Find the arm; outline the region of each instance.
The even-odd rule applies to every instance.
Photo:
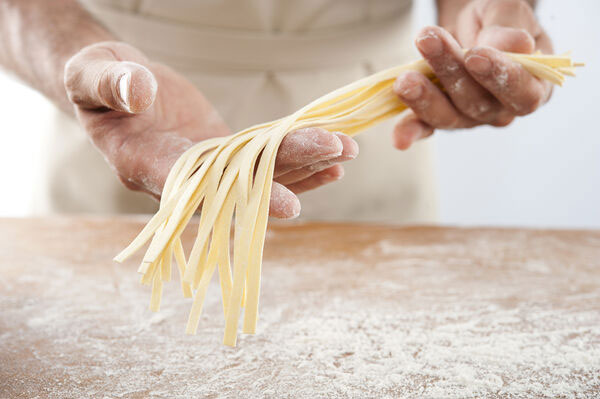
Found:
[[[0,64],[16,73],[29,84],[43,93],[64,110],[75,115],[92,141],[126,187],[159,197],[171,166],[182,153],[199,141],[231,133],[215,109],[192,83],[165,65],[153,62],[137,49],[125,43],[119,42],[81,7],[76,0],[0,0]],[[270,207],[271,217],[290,218],[300,214],[300,202],[295,195],[335,181],[343,177],[343,168],[339,163],[355,158],[359,147],[350,137],[316,128],[292,132],[283,140],[278,153]]]
[[[98,42],[114,40],[113,36],[81,7],[76,0],[54,0],[50,1],[30,0],[0,0],[0,65],[14,72],[29,85],[43,93],[65,111],[73,114],[73,107],[68,99],[64,84],[64,68],[68,59],[85,46]]]
[[[396,126],[394,133],[395,144],[398,149],[406,149],[415,141],[429,136],[437,129],[464,129],[486,124],[497,126],[507,126],[517,117],[530,114],[549,99],[551,92],[551,83],[540,81],[501,52],[531,53],[538,50],[544,53],[552,53],[551,41],[539,24],[529,3],[524,0],[438,0],[440,27],[426,27],[417,35],[416,46],[438,77],[445,91],[438,88],[421,75],[413,72],[400,75],[394,85],[394,90],[401,100],[411,108]]]

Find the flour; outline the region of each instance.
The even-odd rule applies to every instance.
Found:
[[[497,67],[497,71],[495,71],[495,77],[497,85],[501,88],[506,88],[508,83],[508,71],[506,66],[498,63]]]
[[[283,140],[278,154],[278,158],[287,160],[288,163],[298,162],[298,160],[303,160],[312,155],[326,155],[330,158],[336,157],[341,155],[343,150],[343,145],[340,139],[335,135],[322,135],[322,129],[316,128],[304,128],[294,133],[288,134]]]
[[[462,94],[464,90],[464,86],[465,78],[461,77],[462,78],[458,78],[454,83],[452,87],[452,91],[453,93]]]
[[[476,397],[491,393],[502,395],[543,395],[573,397],[590,387],[579,375],[599,385],[600,359],[598,313],[590,311],[571,312],[568,305],[551,310],[544,303],[525,303],[512,308],[450,296],[446,304],[425,307],[416,302],[389,303],[378,299],[369,305],[361,299],[361,291],[371,287],[357,288],[353,299],[342,295],[341,287],[329,286],[331,296],[317,312],[314,306],[322,298],[319,290],[306,292],[292,301],[277,301],[276,297],[286,293],[280,289],[293,283],[295,271],[266,263],[265,303],[257,336],[241,336],[239,350],[221,346],[221,306],[216,295],[207,295],[206,313],[202,318],[199,336],[192,337],[183,335],[184,318],[189,304],[169,289],[160,314],[150,314],[146,309],[149,294],[134,279],[124,278],[119,291],[123,295],[111,302],[94,304],[83,309],[68,297],[84,293],[75,287],[63,298],[47,303],[47,312],[29,318],[29,332],[52,338],[45,353],[35,351],[36,358],[57,375],[55,382],[47,385],[49,392],[68,392],[72,396],[124,398],[133,397],[234,397],[240,394],[247,397],[315,397],[327,391],[333,397],[396,396],[415,395],[426,398],[446,397],[451,398]],[[408,286],[387,281],[387,293],[406,291]],[[20,337],[2,340],[3,348],[16,351]],[[305,264],[302,273],[316,273],[323,265]],[[390,242],[380,245],[387,254],[395,253]],[[83,356],[80,362],[72,362],[76,354]]]
[[[274,184],[272,188],[270,200],[270,211],[276,214],[289,216],[290,218],[297,217],[300,213],[301,209],[301,205],[298,199],[284,185]]]
[[[449,398],[493,397],[510,398],[534,397],[591,398],[600,390],[600,298],[596,257],[598,239],[576,249],[579,261],[590,258],[589,266],[570,266],[572,242],[515,232],[493,234],[482,231],[465,241],[460,234],[438,233],[434,241],[416,233],[401,235],[385,234],[386,239],[374,239],[375,233],[340,233],[341,240],[355,239],[352,252],[343,256],[323,255],[324,237],[315,230],[285,238],[302,240],[307,233],[315,244],[293,246],[275,263],[269,255],[264,265],[260,318],[256,335],[240,335],[237,348],[222,346],[223,317],[218,284],[211,284],[197,336],[183,334],[191,300],[181,298],[177,279],[165,287],[161,313],[148,312],[149,287],[139,286],[134,264],[113,268],[108,262],[80,264],[76,267],[52,257],[33,259],[21,278],[13,281],[0,296],[0,397],[171,398],[339,398],[392,397]],[[271,248],[278,248],[281,232],[269,231]],[[559,250],[556,256],[547,256],[548,245]],[[528,242],[527,257],[522,256],[523,242]]]

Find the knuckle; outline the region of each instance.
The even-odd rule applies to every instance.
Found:
[[[508,66],[502,63],[496,62],[494,70],[493,68],[492,78],[496,87],[499,92],[504,92],[509,91],[511,87],[518,87],[518,77],[515,77],[515,74],[510,73]]]
[[[419,73],[414,71],[410,71],[400,75],[395,81],[393,85],[393,89],[396,94],[403,99],[412,99],[411,94],[416,94],[420,87],[422,79]]]
[[[445,111],[445,115],[435,114],[431,114],[427,117],[423,118],[426,122],[428,124],[435,128],[451,130],[456,128],[460,125],[461,119],[457,114],[449,114]]]
[[[454,116],[449,117],[441,127],[445,129],[455,129],[459,127],[461,122],[461,118],[457,115],[452,115]]]
[[[497,114],[497,109],[488,101],[478,101],[469,104],[463,112],[470,118],[480,122],[485,123],[489,122],[495,119]]]

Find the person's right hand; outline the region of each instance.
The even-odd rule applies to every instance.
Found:
[[[179,156],[195,143],[209,138],[232,134],[214,108],[193,84],[165,65],[151,62],[138,50],[122,42],[103,42],[81,49],[65,65],[65,86],[70,101],[74,104],[76,114],[95,146],[99,149],[125,186],[133,190],[143,191],[155,197],[159,197],[170,168]],[[339,163],[356,157],[358,150],[356,142],[349,137],[340,133],[333,134],[317,127],[291,132],[282,141],[276,161],[275,180],[270,201],[270,215],[281,218],[291,218],[300,214],[300,203],[295,194],[338,180],[343,176],[343,168]]]

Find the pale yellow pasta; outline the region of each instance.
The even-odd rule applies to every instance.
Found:
[[[418,71],[435,81],[435,76],[424,60],[388,69],[345,86],[314,101],[293,114],[275,121],[254,126],[228,137],[213,138],[198,144],[182,155],[172,168],[164,187],[159,210],[132,243],[114,259],[120,263],[150,241],[147,251],[138,270],[142,275],[142,284],[152,285],[150,309],[159,311],[163,283],[171,280],[171,259],[174,254],[180,276],[183,295],[194,298],[186,330],[190,334],[196,333],[205,296],[214,272],[218,270],[221,287],[225,324],[224,343],[233,347],[236,343],[239,317],[244,306],[243,333],[255,333],[258,314],[262,255],[268,218],[269,202],[276,155],[280,144],[287,133],[300,128],[317,126],[332,131],[341,131],[350,135],[355,135],[373,125],[402,112],[406,107],[392,91],[393,80],[404,71]],[[565,75],[573,75],[575,66],[569,55],[516,54],[506,53],[534,75],[561,86]],[[202,206],[196,239],[187,261],[179,236],[201,204]],[[230,242],[232,222],[234,226],[233,249],[233,270],[230,262]]]

